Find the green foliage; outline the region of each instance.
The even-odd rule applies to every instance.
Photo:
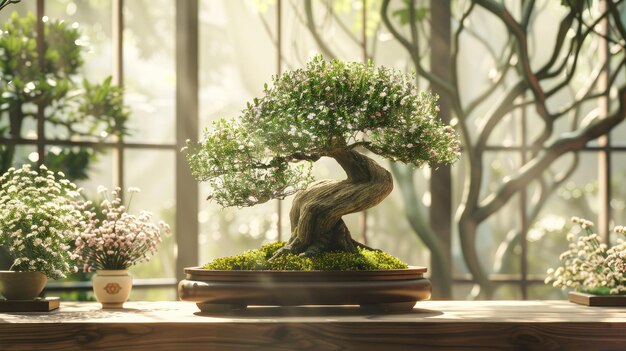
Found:
[[[283,198],[305,188],[313,180],[310,174],[311,163],[323,156],[331,156],[334,152],[362,147],[387,158],[416,166],[453,163],[458,157],[460,148],[457,136],[451,127],[441,123],[437,115],[437,98],[425,92],[417,92],[414,75],[407,75],[387,68],[353,62],[346,63],[338,60],[328,62],[316,55],[305,68],[287,72],[274,78],[272,86],[265,85],[263,97],[254,99],[237,119],[216,121],[204,134],[202,143],[188,143],[188,160],[193,174],[199,181],[208,181],[213,191],[212,197],[223,206],[251,206],[276,198]],[[298,165],[291,163],[304,162]]]
[[[123,90],[111,84],[112,78],[108,77],[100,84],[91,84],[88,80],[83,80],[83,86],[84,94],[81,95],[82,99],[79,108],[78,120],[75,122],[84,123],[91,118],[90,128],[87,132],[92,135],[96,133],[101,126],[106,134],[123,135],[127,135],[128,131],[125,127],[125,123],[128,118],[128,112],[127,108],[123,103]]]
[[[66,95],[68,89],[72,84],[69,80],[71,75],[76,73],[78,68],[83,64],[80,54],[81,47],[75,43],[80,41],[80,33],[76,28],[72,28],[63,22],[47,22],[44,29],[46,47],[43,65],[40,65],[37,49],[36,26],[36,18],[32,13],[22,19],[17,13],[13,13],[9,22],[4,24],[0,38],[0,53],[2,57],[0,64],[3,88],[3,102],[14,108],[16,101],[35,102],[47,99],[57,99]],[[3,110],[7,108],[3,106]]]
[[[83,63],[82,57],[81,34],[77,27],[61,21],[49,21],[44,23],[44,56],[41,63],[37,48],[36,17],[31,14],[22,18],[14,12],[10,20],[3,25],[0,35],[0,134],[20,139],[25,120],[36,118],[37,105],[46,106],[44,115],[48,138],[66,138],[79,136],[102,139],[110,135],[121,137],[128,133],[124,126],[129,114],[127,109],[123,104],[123,89],[111,85],[111,78],[107,78],[101,83],[92,83],[78,76]],[[81,169],[52,169],[65,171],[69,176],[75,176],[79,179],[86,177],[86,168],[97,152],[93,148],[81,147],[80,151],[65,152],[45,155],[53,159],[52,165],[68,165],[82,167]],[[15,155],[15,148],[11,146],[0,150],[0,172],[4,172],[12,165]],[[72,160],[78,154],[79,160]]]
[[[410,13],[411,15],[410,8],[410,0],[405,0],[403,4],[407,7],[396,10],[393,12],[393,16],[398,18],[401,25],[405,25],[410,23],[411,18]],[[413,8],[415,22],[419,22],[424,21],[430,14],[430,9],[425,6],[421,7]]]
[[[66,170],[66,175],[68,179],[87,179],[88,177],[87,168],[90,162],[95,159],[95,154],[93,150],[88,148],[81,148],[77,147],[75,148],[70,148],[62,149],[57,152],[49,152],[46,156],[46,164],[51,170],[58,171]]]
[[[202,268],[213,270],[317,270],[326,271],[349,270],[373,270],[406,269],[407,265],[396,258],[382,251],[373,251],[365,249],[360,249],[358,254],[343,252],[329,252],[310,257],[302,257],[298,255],[288,254],[279,256],[270,261],[269,259],[275,254],[277,250],[284,246],[286,242],[276,242],[262,246],[260,249],[246,251],[240,255],[218,258],[207,264]]]
[[[579,13],[581,13],[585,10],[589,9],[590,10],[593,6],[593,1],[589,0],[561,0],[561,5],[572,9]]]

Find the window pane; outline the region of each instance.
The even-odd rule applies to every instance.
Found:
[[[155,224],[161,219],[173,227],[175,222],[175,152],[168,150],[147,150],[125,149],[125,184],[127,188],[132,187],[140,188],[141,192],[133,195],[129,208],[131,213],[138,213],[143,210],[152,212]],[[176,259],[175,234],[162,237],[163,241],[159,246],[157,254],[147,263],[143,263],[132,268],[133,275],[138,278],[163,278],[176,276],[174,271]],[[131,200],[130,195],[126,193],[125,202]],[[174,227],[172,233],[176,233]]]
[[[0,144],[0,152],[2,159],[8,159],[13,161],[8,164],[16,167],[20,166],[24,164],[34,164],[38,161],[38,156],[37,149],[35,145],[22,145],[18,144],[13,147],[5,144]]]
[[[155,1],[126,1],[124,10],[125,20],[124,43],[124,69],[125,101],[130,107],[132,112],[128,126],[132,134],[124,140],[129,142],[150,143],[175,143],[175,89],[176,85],[175,68],[175,33],[174,28],[175,14],[175,1],[163,0]]]
[[[304,2],[300,1],[290,2],[283,2],[283,40],[286,68],[298,67],[306,63],[312,55],[319,52],[323,53],[329,58],[338,58],[351,61],[362,61],[361,38],[361,19],[360,2],[312,1],[311,16],[315,25],[309,27],[307,23],[308,13]],[[273,6],[267,13],[275,11]],[[265,17],[272,18],[273,14]]]
[[[611,227],[618,225],[626,225],[626,153],[623,151],[614,151],[612,154],[611,190],[611,203],[610,203],[612,212]]]
[[[211,122],[223,117],[228,118],[236,117],[245,106],[246,102],[261,94],[265,82],[269,82],[275,71],[276,48],[266,30],[253,2],[227,1],[201,1],[200,6],[200,121],[201,130],[209,126]],[[200,233],[199,237],[200,257],[202,265],[213,258],[239,253],[246,249],[257,248],[264,241],[276,239],[277,206],[275,201],[243,209],[231,208],[223,209],[218,205],[205,200],[210,191],[204,183],[200,188]]]
[[[501,283],[496,286],[493,297],[494,300],[521,300],[521,290],[519,284],[513,284],[509,283],[503,284]]]
[[[74,24],[78,25],[82,35],[80,42],[83,47],[83,51],[82,56],[84,63],[80,72],[93,82],[101,81],[112,74],[112,39],[111,34],[112,8],[111,1],[87,1],[65,0],[58,0],[54,1],[45,1],[45,13],[52,20],[62,20],[69,24]]]
[[[528,287],[528,300],[563,300],[567,299],[567,291],[560,288],[555,288],[551,285],[539,284],[533,284]]]
[[[35,105],[27,102],[22,104],[21,110],[23,114],[27,114],[31,116],[23,116],[20,120],[22,125],[18,133],[14,137],[18,137],[33,139],[37,137],[36,126],[36,122],[33,116],[35,115],[37,110]],[[22,1],[16,4],[8,4],[0,13],[0,23],[2,23],[1,30],[4,30],[4,26],[9,22],[14,13],[21,17],[25,17],[30,13],[34,15],[36,8],[36,1]],[[4,137],[10,137],[10,122],[8,112],[3,110],[7,107],[2,107],[3,111],[0,114],[0,135]],[[6,87],[12,81],[7,81],[7,77],[3,76],[2,80],[0,80],[0,88],[2,92],[13,90]],[[24,68],[28,61],[24,62],[20,61],[17,66]],[[10,74],[15,72],[7,72]],[[6,35],[4,32],[2,35]],[[16,101],[14,103],[20,103]]]
[[[134,286],[129,297],[129,301],[167,301],[178,300],[178,296],[176,288],[173,287],[169,288],[139,288],[136,286]]]
[[[89,196],[95,196],[97,186],[102,185],[109,186],[112,181],[112,158],[110,149],[101,147],[52,145],[45,146],[45,164],[52,170],[64,172],[68,178],[76,183],[85,189],[85,194]]]
[[[471,283],[454,283],[452,290],[452,300],[466,300],[470,298],[471,298],[472,288],[473,290],[473,284]]]
[[[528,212],[538,211],[537,217],[532,223],[527,237],[529,254],[528,261],[530,274],[545,275],[548,268],[560,266],[559,255],[567,249],[566,234],[570,231],[577,232],[581,229],[571,223],[570,218],[574,216],[588,219],[596,223],[597,218],[597,157],[595,153],[589,152],[581,152],[578,166],[572,175],[561,185],[557,187],[547,187],[545,191],[549,194],[548,198],[540,203],[529,203]],[[559,164],[561,170],[567,169],[573,160],[573,154],[561,159]],[[539,193],[531,195],[539,199]]]

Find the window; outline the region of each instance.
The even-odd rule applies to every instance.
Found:
[[[564,134],[584,127],[595,115],[608,116],[617,109],[616,89],[624,86],[624,55],[598,34],[576,44],[585,52],[575,68],[566,60],[567,52],[555,56],[575,73],[567,88],[550,95],[546,107],[553,112],[571,106],[553,126],[555,131],[536,145],[545,125],[531,88],[524,85],[508,104],[502,102],[520,81],[520,55],[510,33],[498,18],[479,6],[456,2],[429,7],[432,2],[367,0],[333,1],[293,0],[241,1],[211,0],[104,1],[38,0],[11,5],[0,12],[4,22],[13,10],[23,15],[30,11],[49,18],[78,22],[87,42],[82,76],[99,81],[110,75],[126,88],[124,98],[131,110],[127,136],[102,140],[58,135],[44,123],[44,135],[37,134],[38,123],[30,121],[19,136],[4,134],[2,144],[17,146],[15,163],[44,159],[43,152],[89,146],[101,150],[81,184],[94,194],[96,184],[138,186],[143,190],[133,207],[148,209],[174,225],[175,235],[165,241],[151,263],[137,268],[133,273],[148,287],[170,287],[162,294],[148,290],[134,298],[175,298],[174,284],[183,277],[183,268],[255,247],[267,240],[287,239],[290,233],[288,218],[291,199],[244,209],[222,209],[204,199],[209,190],[191,179],[180,151],[187,139],[200,138],[204,127],[216,118],[235,116],[250,99],[258,95],[273,74],[302,66],[315,52],[345,60],[368,61],[406,71],[417,70],[417,86],[441,93],[442,116],[451,119],[465,137],[468,145],[462,160],[449,170],[415,170],[381,161],[394,171],[396,190],[377,208],[345,218],[354,236],[414,264],[435,267],[435,280],[447,270],[455,286],[439,296],[460,299],[470,296],[474,281],[491,282],[491,291],[482,297],[526,299],[562,297],[559,291],[542,286],[546,268],[557,264],[558,254],[566,248],[563,229],[572,215],[594,219],[601,234],[608,239],[607,228],[625,222],[624,150],[625,123],[621,123],[606,136],[588,143],[577,152],[562,155],[513,194],[477,223],[471,234],[458,221],[462,209],[483,204],[537,155],[547,154],[549,145]],[[553,20],[567,15],[568,7],[547,0],[537,2],[530,14],[527,35],[532,70],[547,62],[558,34]],[[341,177],[340,167],[324,159],[315,165],[316,178]],[[497,105],[505,110],[481,149],[475,147]],[[520,22],[523,8],[505,2],[507,10]],[[563,74],[541,82],[546,91],[556,87]],[[576,97],[594,77],[598,76],[584,98]],[[469,152],[480,158],[483,165],[471,164]],[[470,179],[471,167],[481,170],[478,179]],[[468,187],[478,192],[468,206]],[[441,251],[433,251],[436,241],[441,241]],[[594,3],[593,12],[604,11]]]

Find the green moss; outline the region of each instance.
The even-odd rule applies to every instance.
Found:
[[[264,253],[258,250],[249,250],[239,255],[227,257],[218,258],[203,267],[204,269],[223,270],[255,270],[264,269],[266,259]]]
[[[594,288],[583,288],[579,289],[580,292],[597,295],[613,295],[610,291],[611,289],[607,287],[596,287]]]
[[[268,259],[272,257],[277,251],[283,247],[286,243],[282,241],[279,241],[271,243],[261,246],[260,251],[264,253],[266,258]]]
[[[269,261],[276,251],[285,245],[284,241],[263,245],[260,249],[246,251],[240,255],[218,258],[202,267],[206,269],[217,270],[321,270],[325,271],[342,270],[375,270],[404,269],[409,267],[397,258],[384,252],[364,249],[359,249],[359,253],[355,254],[344,252],[330,252],[311,257],[301,257],[297,255],[289,254],[281,256]]]

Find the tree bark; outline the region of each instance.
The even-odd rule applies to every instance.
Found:
[[[346,173],[348,179],[340,180],[321,180],[311,184],[306,190],[302,191],[296,195],[290,212],[291,232],[291,237],[288,244],[276,254],[291,253],[310,256],[329,251],[338,251],[357,252],[357,247],[367,247],[352,239],[350,233],[343,220],[342,216],[368,209],[380,203],[393,189],[393,183],[391,174],[373,160],[357,151],[341,149],[326,155],[335,159]]]

